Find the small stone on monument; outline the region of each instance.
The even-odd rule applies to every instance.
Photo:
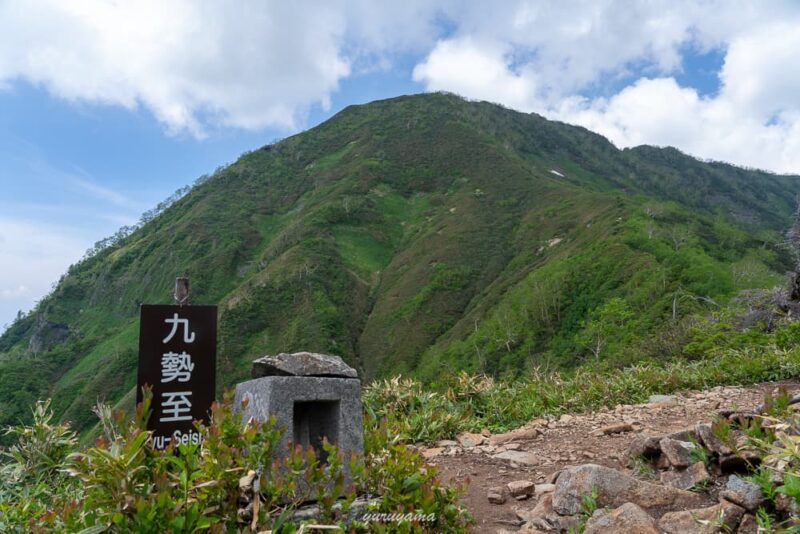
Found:
[[[270,376],[305,376],[328,377],[357,378],[357,371],[348,365],[338,356],[304,352],[296,353],[282,353],[275,356],[266,356],[253,361],[251,376],[255,378]]]

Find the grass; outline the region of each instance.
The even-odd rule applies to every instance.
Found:
[[[384,241],[376,239],[367,229],[359,227],[347,227],[339,226],[332,231],[338,248],[346,264],[362,275],[369,281],[388,264],[392,256],[391,246]]]
[[[651,394],[667,394],[683,390],[703,390],[719,385],[741,385],[792,378],[800,376],[800,348],[789,350],[769,346],[746,350],[729,350],[716,356],[694,361],[644,362],[620,369],[581,368],[571,373],[533,373],[525,377],[509,381],[496,380],[489,377],[462,373],[436,391],[430,391],[419,381],[397,377],[376,382],[364,389],[365,408],[378,418],[385,417],[394,433],[402,440],[430,442],[453,437],[460,431],[478,431],[485,427],[496,433],[512,429],[538,417],[595,410],[620,404],[643,403]],[[714,427],[716,435],[725,442],[730,441],[730,427],[718,422]]]

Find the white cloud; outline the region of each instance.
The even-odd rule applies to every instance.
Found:
[[[10,323],[18,310],[29,310],[37,299],[48,293],[54,280],[58,279],[70,265],[78,260],[90,244],[91,240],[76,235],[63,228],[0,217],[0,282],[0,303],[0,331],[4,324]]]
[[[429,55],[426,61],[416,66],[413,72],[414,81],[425,82],[429,90],[447,90],[472,97],[498,101],[515,108],[525,110],[532,108],[531,100],[537,93],[535,76],[514,72],[508,66],[511,52],[510,47],[489,43],[478,44],[468,37],[455,40],[440,41]]]
[[[129,109],[146,108],[173,133],[187,131],[201,138],[211,125],[256,129],[272,127],[294,130],[302,126],[310,106],[328,107],[340,81],[356,68],[363,70],[386,61],[392,51],[418,51],[434,42],[440,5],[419,0],[379,4],[368,0],[344,1],[313,0],[290,2],[192,0],[117,2],[102,0],[0,2],[0,87],[12,87],[11,81],[22,79],[42,86],[60,99],[122,106]]]
[[[800,172],[800,153],[797,149],[800,78],[792,55],[800,46],[800,3],[778,1],[759,3],[740,0],[624,2],[609,0],[577,0],[571,3],[510,0],[501,4],[451,0],[378,3],[366,0],[285,2],[143,1],[136,2],[33,0],[0,4],[0,87],[13,88],[13,81],[23,79],[42,86],[60,98],[150,110],[171,132],[189,132],[199,137],[216,126],[257,129],[269,126],[293,130],[303,127],[310,106],[328,106],[342,79],[361,73],[390,70],[406,53],[421,56],[412,78],[430,90],[447,90],[597,129],[622,147],[640,143],[671,144],[696,155],[784,171]],[[711,98],[700,97],[694,89],[676,84],[687,51],[724,51],[725,63],[719,74],[723,89]],[[125,200],[91,180],[72,185],[122,206]]]
[[[783,172],[800,173],[800,72],[795,67],[795,51],[800,49],[800,5],[788,3],[626,3],[624,10],[616,2],[592,2],[575,5],[520,2],[517,9],[466,15],[458,33],[440,42],[414,70],[414,77],[430,90],[450,90],[468,97],[498,102],[523,111],[535,111],[549,117],[586,126],[608,137],[619,146],[646,144],[675,146],[699,157],[716,159]],[[681,87],[676,80],[686,50],[707,51],[713,48],[724,51],[725,63],[719,74],[721,87],[717,95],[701,97],[693,87]],[[597,84],[615,78],[622,83],[636,71],[645,73],[610,96],[587,98]]]
[[[0,80],[25,79],[44,86],[60,98],[118,105],[132,109],[141,104],[153,112],[158,119],[174,131],[186,130],[202,136],[205,120],[218,124],[256,129],[270,124],[295,129],[298,117],[309,104],[327,105],[329,94],[349,71],[348,61],[338,52],[345,28],[344,17],[321,1],[298,5],[286,2],[205,2],[145,0],[134,2],[32,0],[0,3]]]

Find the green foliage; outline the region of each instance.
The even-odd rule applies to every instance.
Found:
[[[589,319],[583,323],[583,329],[577,334],[576,339],[577,344],[589,350],[593,355],[599,361],[601,354],[623,342],[629,342],[636,329],[636,323],[634,319],[634,314],[623,299],[616,297],[610,300],[590,314]]]
[[[49,401],[35,403],[32,411],[33,423],[29,426],[17,426],[6,429],[6,435],[13,438],[13,445],[2,454],[9,461],[0,463],[0,532],[34,532],[43,530],[40,522],[48,522],[63,529],[72,523],[74,503],[81,497],[81,489],[73,480],[66,476],[64,471],[68,465],[67,458],[77,444],[75,434],[65,425],[52,423],[53,416]]]
[[[689,450],[689,454],[691,459],[693,463],[701,462],[707,466],[710,464],[711,457],[708,451],[703,446],[692,439],[691,441],[695,446]]]
[[[781,493],[793,498],[800,505],[800,474],[787,474],[783,484],[776,489],[777,493]]]
[[[50,401],[38,401],[33,408],[33,424],[29,426],[17,426],[9,428],[5,431],[6,436],[11,436],[15,442],[7,452],[2,452],[16,464],[16,478],[23,478],[35,475],[49,476],[55,475],[64,464],[65,459],[71,450],[77,443],[75,433],[71,431],[67,425],[52,423],[53,415],[50,409]]]
[[[325,463],[313,449],[296,448],[285,458],[274,458],[273,451],[281,433],[272,420],[262,423],[250,422],[244,425],[240,415],[232,410],[229,400],[213,406],[210,425],[195,423],[202,437],[202,445],[182,445],[159,451],[152,448],[146,426],[151,395],[146,391],[144,403],[137,406],[133,420],[126,420],[124,413],[101,406],[97,409],[104,431],[93,446],[77,452],[74,434],[64,426],[51,426],[52,413],[47,402],[36,404],[33,427],[18,427],[10,430],[19,439],[8,455],[13,462],[1,467],[5,481],[0,490],[0,528],[5,532],[77,531],[96,527],[97,531],[126,532],[235,532],[257,527],[282,532],[294,532],[297,526],[290,521],[291,513],[301,504],[313,499],[320,507],[323,521],[361,532],[466,532],[472,518],[457,504],[463,488],[445,486],[436,480],[436,469],[424,464],[419,455],[399,443],[391,443],[386,426],[368,418],[366,458],[344,459],[333,445],[324,442]],[[392,514],[414,513],[430,520],[387,523],[358,520],[349,525],[340,522],[358,492],[379,496],[371,511]],[[257,517],[251,519],[239,514],[240,479],[245,475],[259,477]],[[352,488],[344,487],[343,462],[347,461],[352,477]],[[337,496],[344,493],[339,515],[333,511]]]
[[[591,493],[581,496],[581,509],[577,516],[578,522],[577,526],[569,530],[570,534],[578,534],[584,532],[587,522],[592,516],[598,508],[597,497],[598,499],[598,491],[597,487],[592,487]]]
[[[748,480],[756,484],[760,487],[765,498],[770,502],[774,503],[775,498],[777,491],[777,489],[772,479],[772,472],[764,466],[761,466],[753,472],[750,476],[746,477]]]
[[[732,426],[729,420],[720,416],[716,416],[711,426],[711,430],[715,437],[730,448],[735,450],[736,446],[732,432]]]

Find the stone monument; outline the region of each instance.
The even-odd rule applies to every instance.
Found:
[[[234,405],[240,410],[243,401],[248,401],[243,410],[243,420],[248,421],[251,417],[262,422],[271,416],[275,416],[278,428],[285,429],[274,453],[279,456],[288,455],[290,446],[301,445],[305,448],[312,446],[323,463],[326,459],[322,446],[323,438],[337,447],[346,463],[353,453],[363,456],[363,436],[361,395],[361,386],[356,370],[347,365],[340,357],[306,352],[289,354],[283,353],[258,359],[253,362],[252,373],[253,379],[237,384]]]

